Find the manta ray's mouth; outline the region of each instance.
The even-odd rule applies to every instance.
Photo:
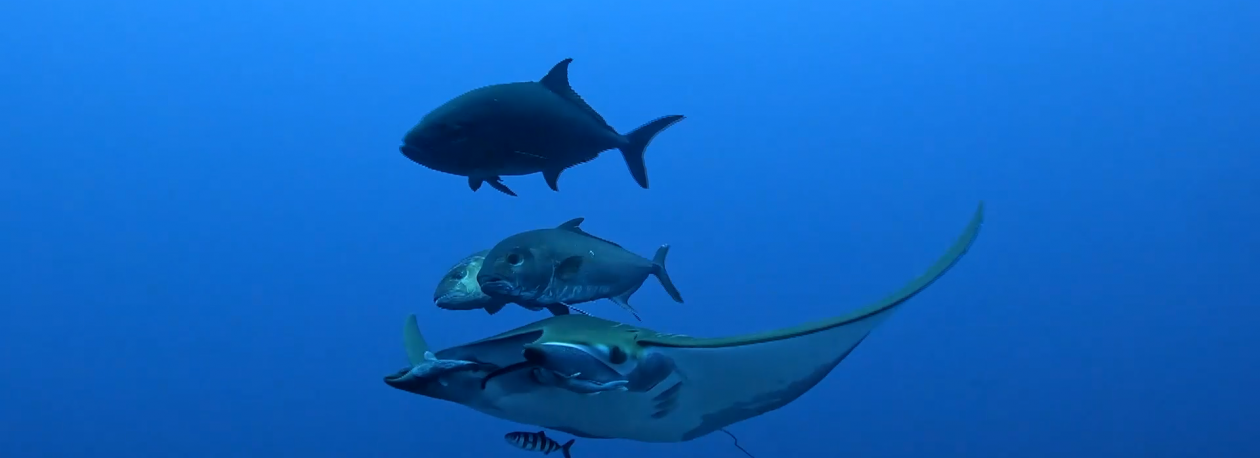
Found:
[[[385,383],[390,386],[396,388],[400,388],[401,383],[405,380],[410,372],[411,368],[404,368],[393,374],[385,376],[384,379]]]

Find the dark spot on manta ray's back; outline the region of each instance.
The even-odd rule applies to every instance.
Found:
[[[413,162],[440,172],[467,177],[469,188],[475,191],[484,183],[499,191],[512,196],[517,195],[503,183],[501,177],[542,173],[550,189],[558,191],[558,177],[566,169],[595,159],[602,152],[611,149],[620,150],[632,176],[640,187],[649,188],[644,156],[647,146],[657,134],[684,118],[681,114],[665,116],[649,122],[623,135],[609,125],[569,84],[568,69],[572,59],[566,59],[555,65],[541,80],[490,85],[469,91],[446,102],[431,111],[405,135],[400,151]]]

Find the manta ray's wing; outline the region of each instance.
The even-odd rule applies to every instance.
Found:
[[[900,305],[923,290],[950,269],[968,250],[979,233],[983,220],[983,203],[981,203],[967,228],[950,249],[926,272],[886,298],[849,314],[785,329],[724,338],[697,338],[665,334],[643,329],[637,340],[646,351],[663,353],[674,361],[682,379],[653,391],[662,410],[654,415],[687,424],[687,431],[678,439],[689,440],[710,433],[726,426],[779,408],[796,399],[819,382]]]

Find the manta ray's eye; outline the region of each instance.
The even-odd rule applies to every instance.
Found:
[[[608,351],[608,359],[610,363],[615,364],[620,364],[624,363],[627,359],[627,355],[621,347],[617,346],[612,346]]]

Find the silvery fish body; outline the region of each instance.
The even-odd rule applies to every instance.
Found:
[[[530,311],[548,310],[554,315],[564,315],[570,313],[570,308],[558,303],[547,304],[522,299],[514,300],[492,297],[483,293],[477,281],[477,276],[483,265],[485,256],[490,250],[481,250],[466,257],[450,269],[439,282],[434,293],[434,302],[437,307],[447,310],[472,310],[481,309],[492,315],[496,314],[508,304],[514,303]]]
[[[528,301],[543,304],[563,304],[567,306],[607,298],[638,317],[628,300],[650,275],[656,276],[669,295],[677,302],[683,302],[664,265],[670,246],[662,244],[651,261],[630,251],[615,243],[589,234],[579,227],[584,218],[576,218],[554,228],[540,229],[519,233],[502,240],[486,254],[484,264],[477,276],[477,281],[483,293],[497,298]]]

